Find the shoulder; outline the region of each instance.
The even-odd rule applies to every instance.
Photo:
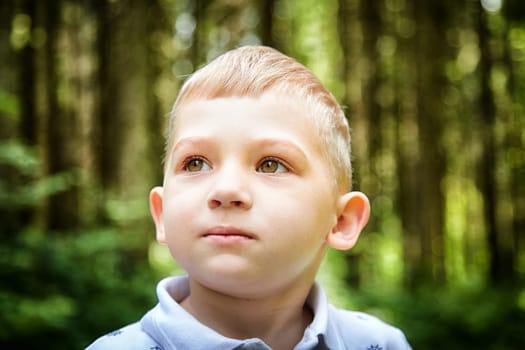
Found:
[[[407,350],[411,348],[405,336],[401,330],[393,326],[386,323],[377,317],[361,312],[345,310],[336,308],[330,305],[329,308],[329,321],[330,327],[334,332],[334,336],[347,348],[360,348],[370,350]]]
[[[136,350],[148,349],[163,350],[147,333],[142,330],[140,323],[137,322],[124,327],[109,333],[97,339],[86,348],[86,350],[118,349],[138,349]]]

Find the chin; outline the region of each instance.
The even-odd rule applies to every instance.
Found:
[[[236,273],[226,273],[222,270],[221,273],[213,273],[200,280],[199,283],[206,288],[214,292],[235,298],[248,300],[266,297],[272,294],[272,288],[270,283],[266,283],[260,278],[248,275]],[[214,276],[211,279],[210,276]]]

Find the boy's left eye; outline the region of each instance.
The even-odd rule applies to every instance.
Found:
[[[259,172],[266,173],[284,173],[289,171],[289,169],[281,162],[277,160],[271,159],[264,159],[257,168],[258,173]]]

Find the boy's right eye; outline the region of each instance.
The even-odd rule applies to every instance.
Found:
[[[183,165],[183,170],[185,171],[192,172],[209,171],[211,168],[207,162],[201,158],[192,158],[186,159]]]

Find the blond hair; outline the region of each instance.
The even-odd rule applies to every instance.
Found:
[[[311,119],[322,143],[326,158],[330,160],[334,173],[334,180],[339,191],[347,191],[351,186],[350,138],[348,123],[340,106],[333,95],[327,90],[316,76],[307,68],[293,59],[272,48],[263,46],[244,46],[239,48],[226,52],[198,70],[187,79],[183,85],[171,111],[167,131],[167,155],[173,144],[172,138],[175,119],[180,108],[186,103],[197,100],[205,100],[228,97],[259,97],[267,92],[273,92],[285,96],[296,97],[311,113]]]

